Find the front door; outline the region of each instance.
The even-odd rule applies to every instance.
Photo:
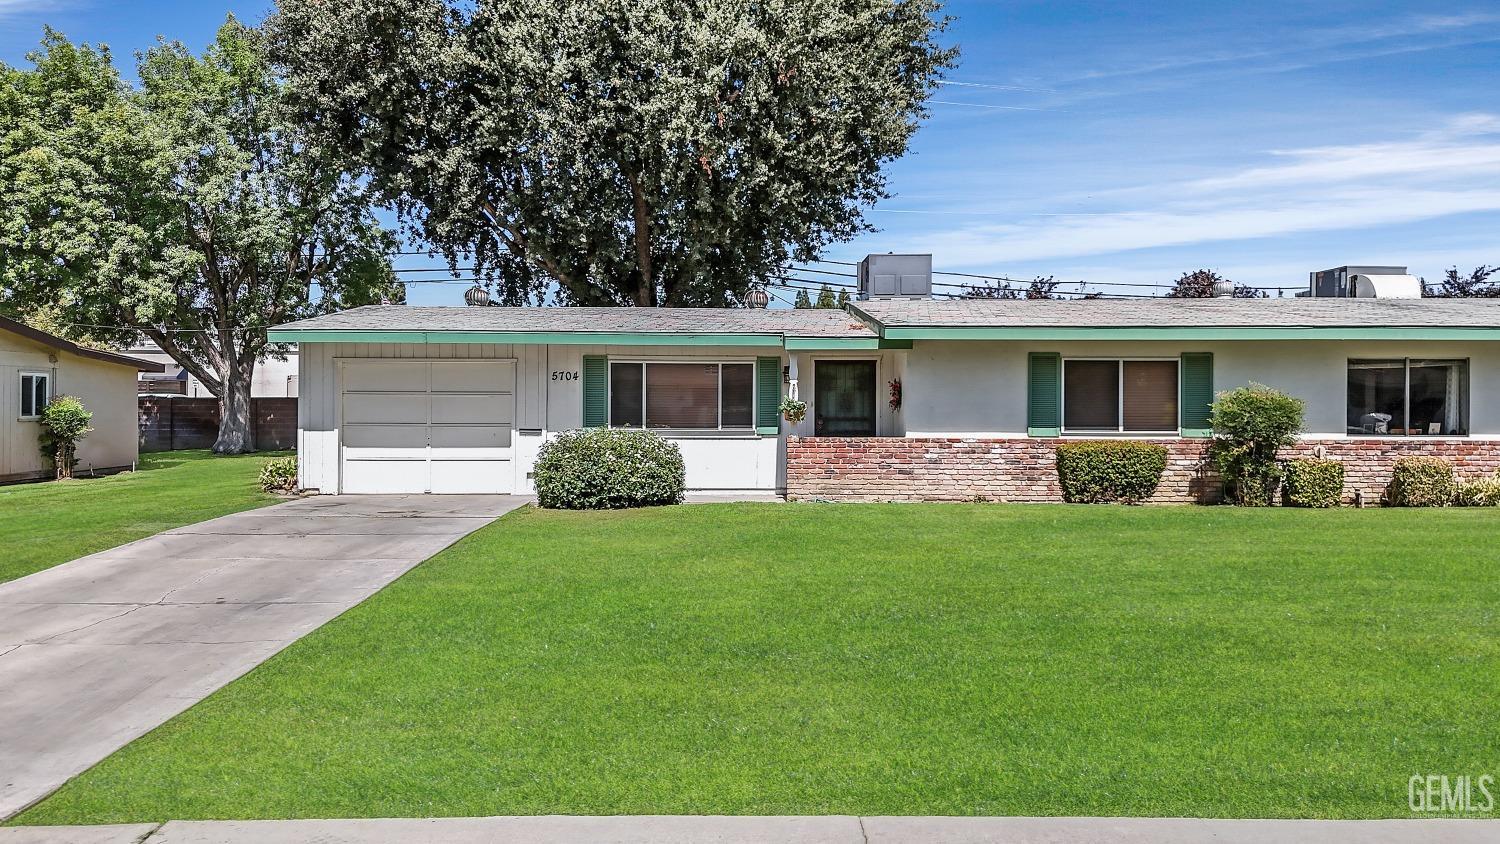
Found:
[[[876,363],[872,361],[828,361],[815,361],[815,393],[814,397],[815,435],[853,437],[876,435]]]

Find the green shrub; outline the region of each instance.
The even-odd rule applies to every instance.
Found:
[[[1210,449],[1210,457],[1225,484],[1226,499],[1234,503],[1247,506],[1266,506],[1273,503],[1282,478],[1282,468],[1277,456],[1280,449],[1294,444],[1303,427],[1305,402],[1259,383],[1221,393],[1212,405],[1211,422],[1215,437]]]
[[[296,457],[288,457],[270,461],[262,467],[259,476],[259,484],[264,491],[274,493],[295,493],[298,488],[298,465]]]
[[[1454,498],[1454,505],[1465,507],[1493,507],[1500,506],[1500,477],[1490,477],[1458,482]]]
[[[1065,501],[1073,503],[1138,502],[1147,499],[1157,490],[1166,466],[1168,450],[1162,445],[1126,440],[1097,440],[1065,443],[1057,446],[1057,469]]]
[[[564,432],[544,445],[540,450],[535,469],[535,485],[539,502],[543,507],[562,509],[615,509],[681,503],[685,487],[685,469],[680,450],[676,445],[649,431],[599,428]]]
[[[1458,486],[1452,465],[1440,457],[1422,456],[1398,458],[1395,465],[1393,479],[1388,489],[1388,495],[1391,505],[1407,507],[1443,507],[1453,503]]]
[[[41,430],[38,438],[42,454],[54,464],[57,479],[71,478],[73,467],[77,464],[76,451],[78,442],[93,430],[90,425],[93,414],[86,410],[80,399],[67,395],[54,397],[43,410],[40,420]]]
[[[1341,504],[1344,484],[1344,466],[1340,461],[1316,459],[1300,459],[1286,462],[1285,468],[1285,497],[1288,504],[1295,507],[1326,508],[1336,507]]]

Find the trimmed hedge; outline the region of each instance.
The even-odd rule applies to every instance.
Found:
[[[559,509],[615,509],[676,504],[683,500],[685,489],[685,469],[680,449],[675,445],[648,430],[596,428],[563,432],[542,446],[534,469],[535,487],[541,507]]]
[[[1454,505],[1464,507],[1495,507],[1500,506],[1500,477],[1490,477],[1458,482],[1454,498]]]
[[[1297,507],[1320,508],[1337,507],[1341,505],[1344,482],[1344,465],[1336,460],[1300,459],[1288,461],[1285,466],[1285,498],[1288,505]]]
[[[1442,507],[1452,504],[1458,487],[1453,468],[1447,461],[1441,458],[1428,456],[1411,456],[1398,459],[1395,464],[1393,479],[1387,491],[1391,505],[1407,507]]]
[[[1056,450],[1057,470],[1065,501],[1072,503],[1138,502],[1150,498],[1158,487],[1167,464],[1167,449],[1162,445],[1126,440],[1092,440],[1059,444]]]

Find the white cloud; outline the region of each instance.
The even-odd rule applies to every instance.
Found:
[[[1491,114],[1459,115],[1438,130],[1404,140],[1381,140],[1268,152],[1273,163],[1186,181],[1144,184],[1092,196],[1102,207],[1087,214],[1021,217],[1002,224],[983,220],[918,237],[915,247],[942,255],[949,266],[969,266],[1098,255],[1150,248],[1253,239],[1310,232],[1361,229],[1468,213],[1500,211],[1500,119]]]

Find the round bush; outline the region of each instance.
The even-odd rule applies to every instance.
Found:
[[[535,486],[540,505],[547,508],[564,509],[614,509],[675,504],[684,500],[685,470],[680,450],[676,445],[649,431],[599,428],[564,432],[542,446],[535,468]]]
[[[1324,508],[1338,507],[1342,501],[1344,478],[1344,468],[1342,463],[1332,460],[1303,459],[1289,461],[1285,467],[1285,488],[1286,502],[1293,507]]]
[[[1138,502],[1150,498],[1159,485],[1167,463],[1167,450],[1164,446],[1127,440],[1095,440],[1066,443],[1057,446],[1057,470],[1065,501],[1072,503]]]
[[[264,491],[274,493],[284,493],[288,494],[296,492],[298,481],[298,466],[296,457],[288,457],[270,461],[262,467],[259,476],[259,484]]]
[[[1442,458],[1426,456],[1401,457],[1395,464],[1393,479],[1388,489],[1389,502],[1395,506],[1414,507],[1446,507],[1454,501],[1457,484],[1452,465]]]

